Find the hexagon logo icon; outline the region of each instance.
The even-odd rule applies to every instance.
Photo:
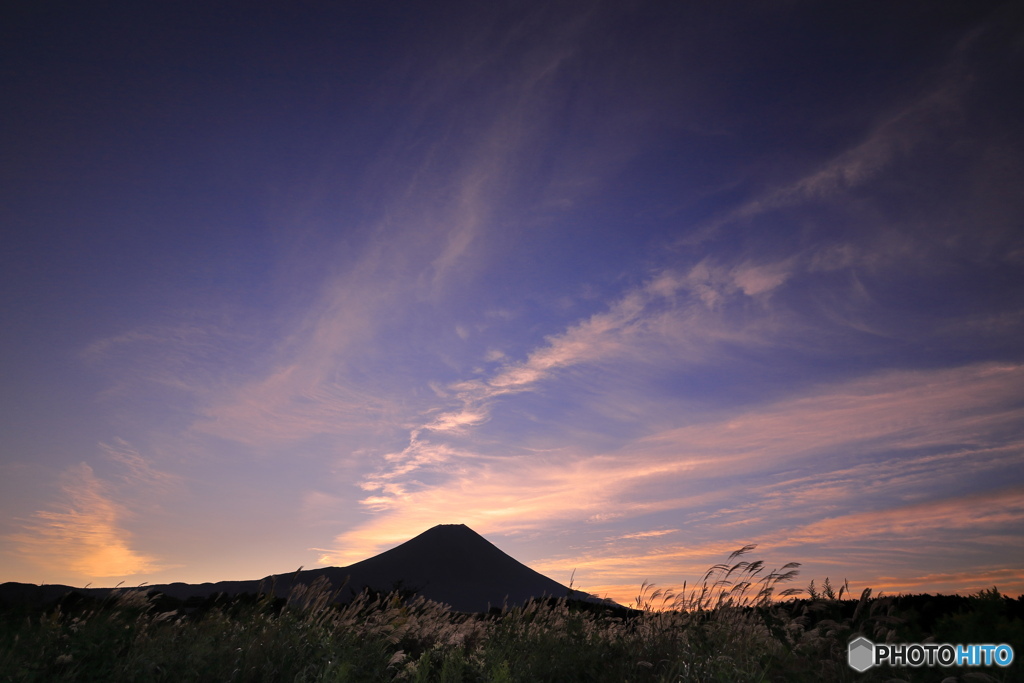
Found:
[[[858,672],[863,672],[870,668],[874,665],[874,644],[866,638],[862,636],[850,642],[848,648],[848,662],[849,666]]]

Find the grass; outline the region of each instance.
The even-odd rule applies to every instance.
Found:
[[[616,609],[560,599],[538,600],[485,615],[458,615],[427,599],[364,593],[342,607],[334,603],[337,593],[323,582],[297,586],[286,600],[274,598],[272,590],[259,596],[177,603],[140,591],[116,591],[103,600],[70,597],[42,612],[12,606],[0,614],[0,682],[103,681],[117,682],[200,681],[446,681],[681,681],[1021,681],[1021,668],[970,670],[916,668],[874,669],[859,675],[846,665],[846,643],[860,633],[877,642],[913,642],[900,634],[921,636],[896,615],[897,599],[872,597],[869,589],[851,601],[848,586],[809,586],[810,599],[794,600],[795,589],[777,590],[797,576],[795,563],[767,573],[762,563],[742,559],[753,548],[748,545],[708,571],[700,582],[675,592],[644,583],[631,609]],[[975,596],[976,608],[936,619],[936,627],[974,642],[1022,642],[1021,621],[1001,613],[1002,598],[994,589]]]

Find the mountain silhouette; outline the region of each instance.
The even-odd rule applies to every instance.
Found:
[[[532,598],[565,597],[603,603],[589,594],[571,589],[518,562],[464,524],[445,524],[433,527],[410,540],[380,554],[346,567],[330,567],[269,576],[261,580],[236,581],[196,584],[177,583],[144,587],[149,591],[157,591],[174,598],[205,597],[219,593],[235,595],[273,588],[276,595],[286,596],[295,583],[310,584],[321,576],[327,577],[334,589],[340,589],[339,600],[346,601],[365,588],[382,592],[399,588],[447,605],[458,612],[485,612],[491,607],[521,604]],[[62,586],[7,583],[0,586],[0,598],[9,601],[26,598],[38,601],[51,600],[73,590],[89,594],[102,594],[112,589],[78,589]]]
[[[584,598],[589,596],[569,588],[520,563],[464,524],[437,525],[393,549],[347,567],[312,571],[325,573],[335,586],[347,575],[351,589],[358,590],[365,586],[384,591],[400,584],[402,588],[413,590],[432,600],[450,605],[455,611],[482,612],[493,606],[500,607],[503,603],[520,604],[533,597],[571,597]]]

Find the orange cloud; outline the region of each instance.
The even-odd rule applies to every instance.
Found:
[[[1017,487],[993,492],[989,491],[948,500],[932,501],[874,511],[858,512],[821,520],[790,531],[778,545],[787,546],[815,543],[827,543],[834,546],[861,540],[887,541],[900,540],[908,543],[941,545],[944,534],[959,530],[969,530],[975,536],[1002,528],[1024,529],[1024,488]]]
[[[1001,431],[1019,421],[1022,411],[1011,407],[1020,396],[1024,385],[1024,365],[982,365],[930,372],[892,372],[835,386],[813,395],[772,405],[720,422],[692,425],[653,434],[635,443],[630,450],[650,454],[675,454],[679,461],[696,463],[707,474],[743,467],[747,472],[774,468],[781,463],[842,446],[861,445],[869,449],[884,441],[886,448],[910,449],[964,442],[965,438]]]
[[[634,580],[695,577],[745,543],[760,541],[793,551],[792,557],[778,557],[778,566],[794,560],[811,563],[820,552],[816,544],[842,545],[841,561],[878,569],[885,558],[870,546],[881,539],[899,538],[923,552],[943,553],[942,536],[950,530],[976,529],[979,535],[999,535],[1014,524],[1024,527],[1024,492],[1015,489],[941,501],[916,502],[910,497],[933,489],[936,482],[956,483],[968,461],[973,473],[998,472],[1020,461],[1020,443],[1012,440],[1020,420],[1018,404],[1024,382],[1023,366],[988,364],[940,371],[890,372],[829,387],[812,396],[778,402],[723,420],[662,431],[638,439],[613,452],[590,454],[577,447],[486,456],[471,449],[417,439],[411,452],[393,455],[390,471],[366,482],[368,489],[382,492],[364,501],[380,514],[337,537],[324,562],[341,564],[361,560],[441,522],[466,523],[485,535],[564,528],[587,523],[611,524],[669,511],[686,520],[689,545],[666,543],[668,531],[626,534],[608,548],[587,539],[567,555],[530,564],[539,571],[576,572],[579,581],[608,587]],[[882,501],[890,490],[894,495],[884,511],[864,508],[865,485],[873,487]],[[836,461],[820,458],[840,451],[871,455]],[[422,467],[434,477],[427,484],[416,471]],[[916,571],[908,565],[895,568],[909,576]],[[820,463],[821,469],[803,466],[810,462]]]
[[[129,576],[150,573],[163,568],[154,557],[142,554],[132,549],[130,536],[119,524],[126,512],[106,494],[104,485],[87,464],[83,463],[64,472],[61,490],[63,500],[58,509],[36,512],[33,519],[25,523],[26,532],[8,537],[22,557],[53,574],[69,573],[77,577],[88,579]]]
[[[875,594],[883,592],[888,594],[929,592],[936,593],[956,593],[967,595],[995,587],[1004,595],[1015,596],[1024,595],[1024,572],[1019,567],[995,566],[986,566],[958,572],[911,573],[905,576],[888,576],[866,577],[868,584]]]

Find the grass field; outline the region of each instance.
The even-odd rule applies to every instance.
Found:
[[[831,681],[1021,681],[1020,661],[1009,667],[872,669],[861,675],[846,665],[847,642],[859,633],[876,642],[1008,642],[1018,650],[1024,645],[1024,626],[1019,618],[1021,601],[1004,598],[993,588],[934,611],[942,596],[872,598],[870,590],[851,600],[846,587],[808,585],[808,597],[794,598],[795,590],[776,590],[795,578],[795,564],[767,574],[761,563],[742,560],[746,547],[712,569],[696,584],[671,593],[645,584],[630,609],[556,599],[534,602],[481,615],[452,614],[442,605],[398,594],[364,593],[344,607],[333,604],[334,592],[323,583],[297,587],[286,600],[266,595],[181,602],[137,590],[118,591],[101,600],[72,595],[51,606],[6,605],[0,619],[0,682],[107,681],[113,682],[194,681]]]

